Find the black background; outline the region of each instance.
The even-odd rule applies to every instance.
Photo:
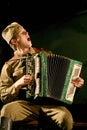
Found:
[[[30,31],[37,31],[37,29],[41,29],[49,25],[50,24],[60,23],[61,24],[72,17],[78,13],[87,9],[87,0],[54,0],[49,1],[41,0],[42,1],[36,0],[1,0],[0,3],[0,10],[1,8],[0,15],[0,28],[2,29],[4,26],[13,21],[19,21],[19,22],[24,24],[27,27],[31,26],[30,27]]]

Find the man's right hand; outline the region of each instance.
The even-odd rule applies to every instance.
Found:
[[[33,77],[30,75],[25,75],[23,76],[18,80],[15,82],[15,88],[18,89],[19,89],[24,86],[29,84],[32,80]]]

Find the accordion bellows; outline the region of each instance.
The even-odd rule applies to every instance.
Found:
[[[47,97],[55,99],[63,102],[68,104],[72,104],[74,97],[76,89],[76,88],[72,83],[72,79],[79,76],[81,71],[82,66],[82,62],[78,61],[62,56],[54,54],[47,55],[47,54],[42,53],[38,53],[33,56],[32,55],[28,55],[26,59],[26,73],[34,76],[34,79],[28,87],[27,92],[27,99],[30,96],[34,96],[34,98],[41,97]]]

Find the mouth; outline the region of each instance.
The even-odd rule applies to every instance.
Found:
[[[26,40],[31,41],[30,37]]]

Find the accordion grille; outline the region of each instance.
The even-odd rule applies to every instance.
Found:
[[[48,82],[48,95],[52,95],[53,97],[57,97],[57,99],[59,95],[59,98],[62,92],[62,88],[63,89],[66,76],[68,68],[69,68],[69,63],[71,62],[63,57],[61,57],[57,55],[52,55],[54,56],[48,56],[47,61],[47,68]]]

